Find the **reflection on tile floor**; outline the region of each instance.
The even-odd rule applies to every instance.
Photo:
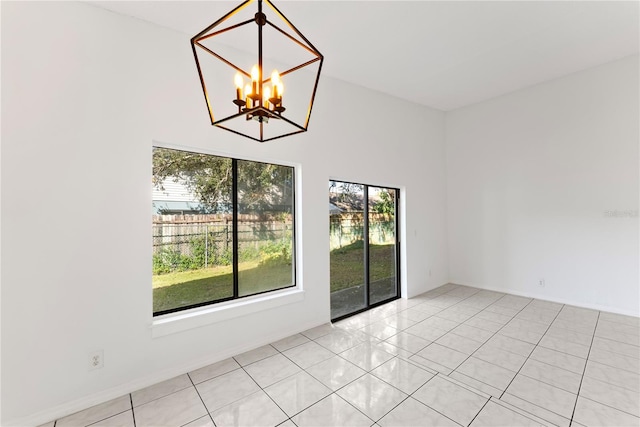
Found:
[[[77,413],[50,423],[46,426],[125,426],[129,427],[296,426],[540,426],[640,426],[640,319],[457,285],[448,284],[409,300],[398,300],[331,325],[323,325]]]

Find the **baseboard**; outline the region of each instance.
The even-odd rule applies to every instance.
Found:
[[[190,362],[163,370],[154,374],[78,399],[53,407],[25,417],[7,421],[3,425],[15,427],[31,427],[38,426],[119,397],[138,390],[195,370],[253,349],[276,341],[328,322],[314,322],[304,324],[299,324],[289,330],[276,333],[263,337],[258,341],[226,349],[213,355],[209,355],[196,361]]]
[[[452,283],[464,286],[468,286],[485,290],[511,294],[513,295],[542,300],[579,307],[612,313],[636,317],[640,317],[640,312],[635,312],[626,310],[622,310],[618,308],[596,304],[590,304],[578,303],[574,301],[571,301],[560,298],[550,298],[546,295],[542,295],[534,293],[520,291],[509,289],[510,290],[501,289],[474,283],[462,283],[462,281],[452,281]]]

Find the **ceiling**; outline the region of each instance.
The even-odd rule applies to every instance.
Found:
[[[447,111],[469,105],[630,55],[639,53],[640,40],[640,3],[636,1],[617,2],[613,1],[507,1],[308,1],[274,0],[279,9],[314,45],[324,56],[323,74],[440,110]],[[98,1],[90,4],[182,32],[187,40],[239,4],[239,1]]]

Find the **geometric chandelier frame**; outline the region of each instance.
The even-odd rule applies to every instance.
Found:
[[[247,0],[193,37],[191,44],[207,108],[212,125],[260,142],[273,140],[307,131],[322,67],[324,57],[302,33],[268,0]],[[242,35],[253,34],[252,28],[256,28],[257,58],[248,60],[255,65],[240,64],[236,56],[221,48],[225,45],[215,39],[225,35],[227,42],[232,31],[243,31]],[[264,73],[265,60],[270,59],[264,56],[264,48],[269,42],[265,37],[265,30],[284,47],[282,56],[293,50],[300,52],[301,60],[289,54],[281,71],[274,70],[270,76]],[[257,14],[234,23],[228,21],[252,3],[257,3]],[[270,7],[272,20],[263,11],[263,3]],[[236,98],[232,96],[233,72],[236,80]],[[208,75],[206,62],[216,69]],[[287,83],[287,96],[283,97],[285,82]],[[215,86],[217,90],[215,96],[210,89]],[[243,89],[246,77],[250,82]],[[255,58],[250,54],[246,54],[247,58]],[[302,85],[300,80],[307,80]],[[299,84],[291,89],[294,83]]]

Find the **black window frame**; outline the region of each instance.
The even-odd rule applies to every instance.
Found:
[[[165,315],[183,311],[217,304],[230,301],[243,299],[273,292],[281,291],[285,289],[295,288],[297,284],[297,243],[296,198],[296,167],[294,166],[240,158],[170,147],[158,146],[153,145],[152,149],[164,149],[209,156],[213,156],[226,159],[231,159],[232,163],[232,261],[233,287],[233,296],[204,302],[197,303],[159,311],[153,311],[153,318]],[[239,295],[239,251],[238,228],[238,161],[258,163],[283,167],[290,168],[292,173],[292,203],[291,207],[292,227],[292,246],[291,251],[292,273],[292,283],[291,285],[245,295]]]

